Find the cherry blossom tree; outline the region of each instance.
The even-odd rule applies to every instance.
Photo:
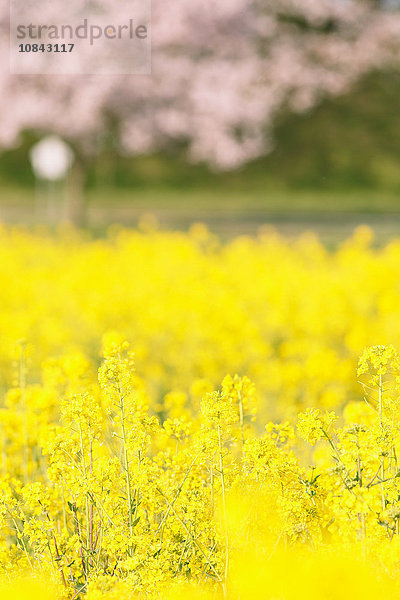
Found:
[[[194,161],[203,161],[217,168],[231,169],[268,151],[272,143],[271,133],[275,117],[283,111],[306,111],[326,96],[341,94],[369,71],[397,63],[399,59],[400,14],[394,1],[351,0],[175,0],[168,4],[162,0],[152,0],[152,75],[11,75],[5,58],[0,74],[1,111],[0,116],[0,147],[7,148],[17,144],[22,132],[55,133],[67,140],[83,159],[96,155],[106,132],[113,131],[120,152],[140,154],[163,148],[176,141],[186,144],[189,158]],[[8,16],[8,0],[1,0],[2,57],[6,56]],[[121,18],[119,3],[108,0],[116,9],[115,19]]]

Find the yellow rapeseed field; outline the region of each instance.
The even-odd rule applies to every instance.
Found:
[[[339,248],[327,250],[312,233],[290,242],[265,228],[257,238],[239,237],[224,244],[199,224],[186,233],[159,232],[147,222],[137,232],[114,228],[100,240],[64,227],[55,233],[6,228],[0,229],[0,388],[0,600],[83,600],[155,599],[178,600],[319,600],[400,598],[400,244],[399,240],[375,249],[371,230],[361,227]]]

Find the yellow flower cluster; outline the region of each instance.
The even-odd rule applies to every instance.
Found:
[[[304,413],[300,413],[298,417],[298,421],[297,425],[299,433],[302,437],[312,445],[319,441],[323,436],[327,437],[327,433],[335,419],[335,413],[330,412],[323,415],[319,409],[307,409]]]
[[[17,580],[29,573],[39,582],[45,577],[51,583],[53,599],[157,598],[163,596],[178,599],[181,594],[211,594],[232,599],[246,590],[255,597],[252,569],[244,559],[248,554],[256,565],[270,556],[263,576],[270,589],[271,597],[294,598],[295,589],[276,577],[289,557],[300,570],[299,557],[311,569],[320,567],[327,552],[342,570],[341,556],[348,555],[348,567],[364,572],[366,561],[382,567],[397,596],[400,566],[395,549],[400,547],[400,468],[397,457],[400,450],[400,404],[386,401],[388,396],[400,399],[400,385],[392,376],[390,389],[374,379],[377,368],[392,372],[397,364],[397,352],[392,346],[366,349],[357,368],[376,388],[381,408],[364,403],[365,418],[357,422],[363,411],[349,403],[340,426],[335,428],[336,414],[311,408],[298,415],[297,432],[289,422],[266,424],[263,434],[254,418],[256,411],[256,389],[248,377],[226,376],[218,391],[204,393],[200,412],[189,417],[169,417],[167,407],[152,415],[144,385],[136,373],[129,344],[122,336],[110,333],[104,337],[102,362],[98,369],[98,384],[90,375],[90,361],[75,360],[81,367],[69,382],[64,362],[57,364],[58,378],[44,377],[42,383],[29,385],[25,379],[8,393],[18,400],[5,406],[0,423],[7,422],[23,399],[30,398],[23,406],[28,435],[12,439],[5,429],[0,440],[9,464],[0,479],[1,495],[0,506],[1,524],[0,581]],[[304,460],[300,437],[317,446],[311,467]],[[38,422],[35,415],[54,394],[59,399],[59,415],[51,402],[45,419]],[[382,576],[379,567],[370,577],[372,589]],[[360,553],[355,566],[350,553]],[[34,431],[28,426],[32,422],[39,427]],[[169,399],[172,411],[177,405]]]
[[[400,254],[399,241],[377,250],[369,246],[368,232],[362,231],[330,254],[312,235],[288,243],[271,232],[261,232],[258,239],[239,238],[223,245],[208,232],[194,228],[189,234],[113,231],[106,240],[88,240],[72,231],[38,235],[18,230],[0,230],[1,313],[0,365],[2,397],[0,408],[0,598],[79,600],[214,598],[268,600],[341,598],[352,596],[396,598],[400,595],[400,360],[395,344],[400,334],[399,302],[396,280]],[[368,346],[378,339],[386,345]]]
[[[294,418],[298,410],[310,407],[331,410],[360,395],[354,376],[354,366],[363,348],[377,343],[396,344],[400,336],[398,269],[400,258],[400,242],[394,241],[379,250],[370,245],[370,232],[361,229],[334,251],[329,251],[310,233],[290,242],[267,230],[262,230],[257,238],[239,237],[224,244],[205,230],[194,227],[188,234],[153,230],[144,232],[112,229],[106,238],[91,240],[88,235],[61,228],[57,234],[0,228],[1,330],[0,359],[1,390],[15,385],[15,376],[24,378],[25,366],[19,374],[12,364],[19,363],[22,347],[31,382],[38,382],[39,376],[58,380],[60,387],[71,384],[86,371],[96,368],[102,336],[107,331],[122,332],[133,344],[137,371],[144,380],[151,403],[163,403],[166,393],[181,394],[187,404],[197,407],[204,394],[217,388],[227,373],[246,375],[253,382],[262,401],[259,408],[264,419]],[[115,333],[105,340],[105,346],[119,344]],[[244,426],[251,416],[251,405]],[[46,374],[41,370],[46,362]]]

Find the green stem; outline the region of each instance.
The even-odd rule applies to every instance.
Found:
[[[379,378],[378,396],[379,408],[379,422],[381,430],[383,436],[383,397],[382,380],[382,376],[380,373]],[[384,457],[382,455],[380,460],[381,466],[381,496],[382,510],[384,511],[386,508],[386,501],[384,489],[385,472]]]
[[[132,507],[132,494],[130,476],[129,466],[129,462],[126,432],[125,425],[124,396],[119,392],[120,406],[121,429],[122,435],[122,443],[123,447],[122,450],[125,473],[126,473],[126,487],[127,491],[128,511],[128,522],[130,534],[131,538],[133,534]]]
[[[224,526],[225,536],[225,569],[224,576],[223,589],[224,597],[227,598],[227,584],[229,561],[229,541],[227,524],[226,507],[225,481],[223,464],[222,445],[221,427],[218,424],[219,457],[219,462],[221,482],[222,491],[223,511]]]
[[[245,442],[244,437],[244,415],[242,397],[240,390],[239,392],[238,390],[239,413],[240,426],[241,432],[241,436],[242,446],[243,446]]]

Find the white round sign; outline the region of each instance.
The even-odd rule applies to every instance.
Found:
[[[34,173],[38,178],[53,181],[64,179],[74,160],[74,154],[69,145],[65,143],[62,139],[56,136],[48,136],[33,146],[30,152],[30,159]]]

